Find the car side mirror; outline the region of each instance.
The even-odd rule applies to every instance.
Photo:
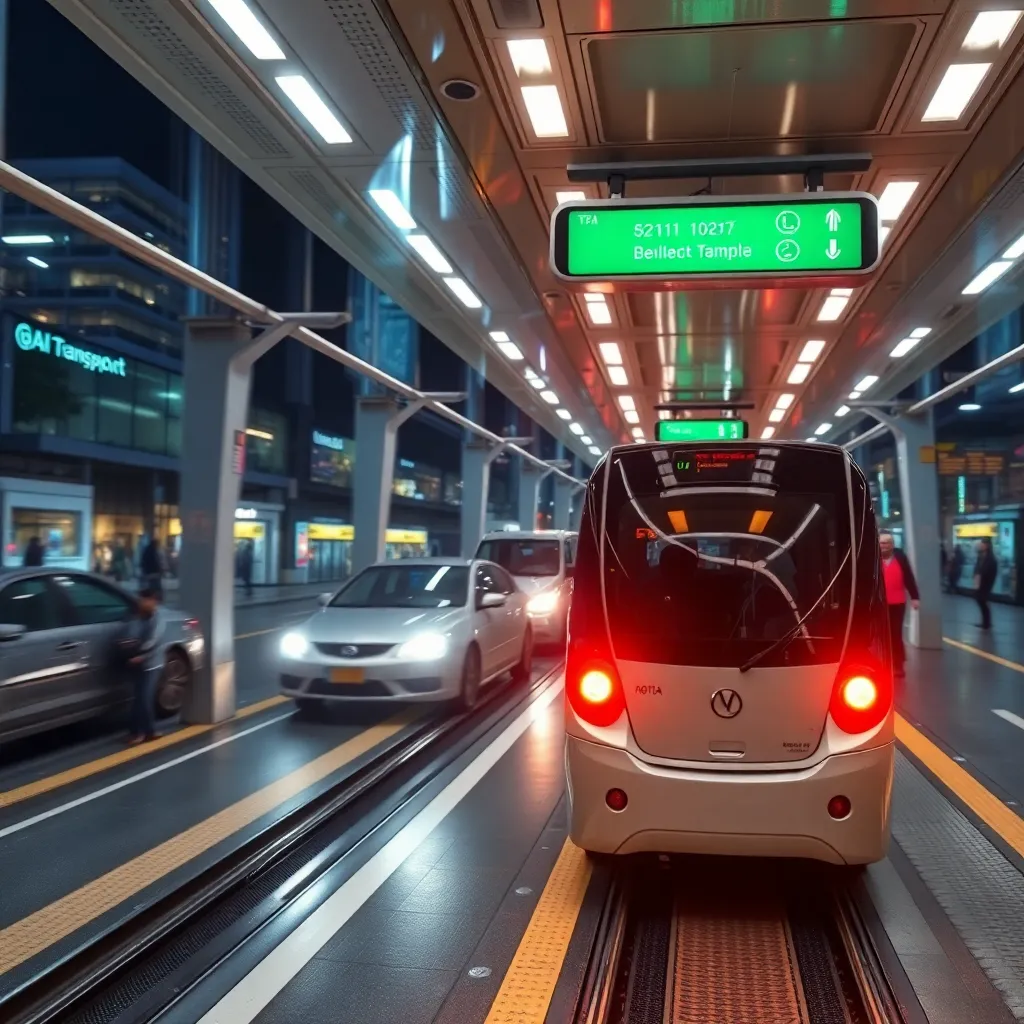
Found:
[[[20,639],[26,631],[24,626],[19,624],[0,624],[0,642],[8,642]]]
[[[498,608],[504,606],[507,602],[507,595],[502,593],[488,592],[482,595],[480,602],[480,608],[485,609]]]
[[[335,595],[332,593],[329,592],[325,593],[321,593],[318,597],[318,604],[322,607],[328,606]]]

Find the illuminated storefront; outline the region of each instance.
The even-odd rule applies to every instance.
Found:
[[[70,569],[89,570],[90,563],[93,504],[92,486],[16,478],[0,478],[0,523],[3,539],[2,564],[6,569],[22,566],[26,547],[32,537],[38,538],[44,553],[44,564]]]
[[[952,525],[952,551],[959,549],[963,557],[963,570],[960,582],[962,588],[969,590],[973,587],[973,578],[979,542],[984,538],[989,540],[998,565],[996,581],[992,591],[992,597],[1015,603],[1020,601],[1018,582],[1018,554],[1016,543],[1021,512],[1019,508],[1000,511],[995,511],[986,515],[980,514],[957,518]]]
[[[354,526],[337,521],[297,522],[295,529],[296,569],[306,570],[306,579],[310,582],[332,581],[345,578],[351,573],[352,547],[355,536]],[[426,556],[429,552],[429,535],[427,530],[420,528],[388,528],[385,535],[386,558],[395,559]]]

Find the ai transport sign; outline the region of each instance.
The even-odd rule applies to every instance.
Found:
[[[879,222],[877,201],[870,193],[815,193],[735,197],[708,196],[636,201],[611,199],[569,202],[557,208],[551,219],[551,264],[556,274],[567,281],[625,281],[658,285],[667,282],[684,282],[683,286],[734,286],[741,280],[759,281],[761,287],[838,283],[870,273],[879,261]]]

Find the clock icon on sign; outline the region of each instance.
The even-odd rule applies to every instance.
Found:
[[[776,245],[776,256],[781,262],[788,263],[794,261],[800,255],[800,248],[797,242],[792,239],[783,239]]]
[[[791,235],[800,229],[800,218],[796,212],[791,210],[783,210],[777,215],[776,222],[777,229],[783,234]]]

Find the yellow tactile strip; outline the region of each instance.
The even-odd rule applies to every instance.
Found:
[[[962,650],[1006,668],[1024,674],[1024,666],[1018,663],[960,641],[947,637],[942,637],[945,643],[955,648]]]
[[[591,875],[591,865],[585,853],[566,840],[484,1024],[543,1024],[559,976]]]
[[[901,716],[897,714],[895,720],[896,738],[934,775],[970,808],[973,813],[990,827],[1019,854],[1024,856],[1024,820]]]
[[[14,804],[46,793],[175,745],[192,738],[209,732],[229,722],[212,725],[189,726],[167,734],[151,742],[128,748],[67,770],[0,793],[0,809]],[[240,709],[230,721],[238,721],[286,702],[288,698],[278,695]]]
[[[415,713],[407,711],[371,727],[282,778],[12,925],[0,931],[0,974],[8,971],[141,892],[147,887],[318,782],[397,733],[415,719]]]

